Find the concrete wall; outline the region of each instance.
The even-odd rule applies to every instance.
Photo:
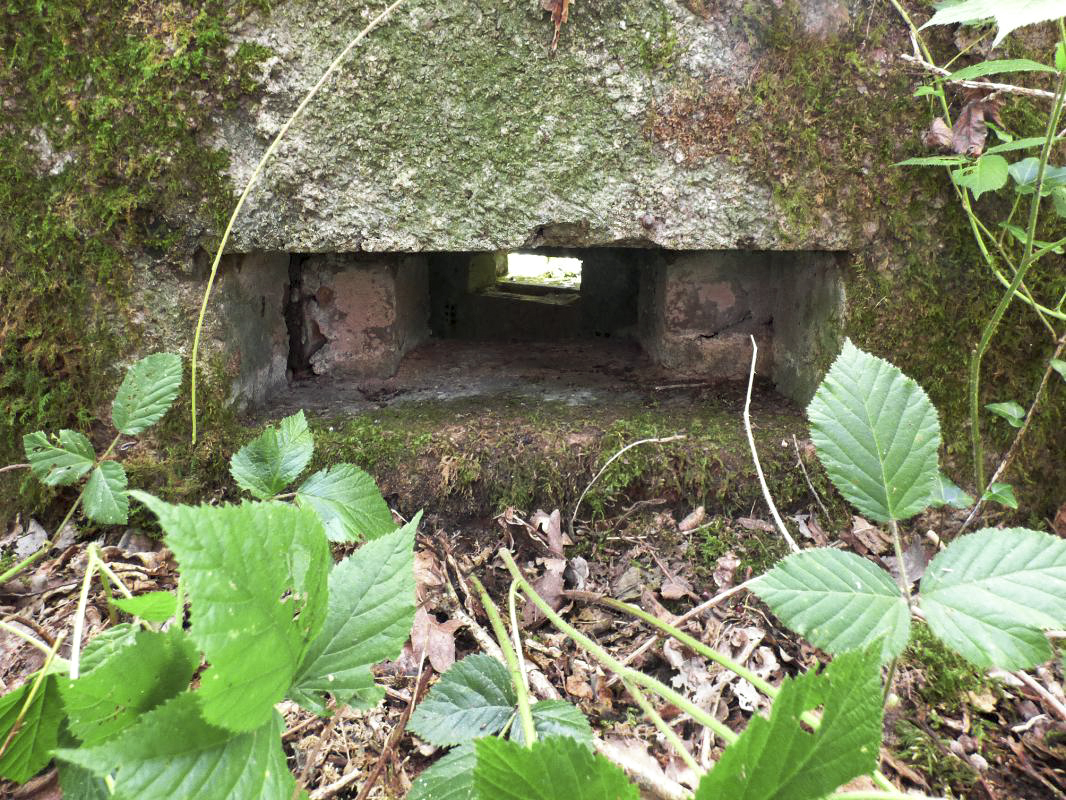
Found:
[[[314,374],[341,373],[370,377],[385,377],[394,373],[405,353],[428,336],[428,275],[426,258],[422,256],[323,254],[309,257],[302,263],[299,276],[304,334],[309,345],[306,354]]]

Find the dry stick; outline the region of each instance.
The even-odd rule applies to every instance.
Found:
[[[325,728],[318,737],[308,756],[299,778],[293,788],[290,800],[298,800],[301,793],[305,788],[312,769],[320,754],[321,750],[327,739],[329,739],[339,717],[335,705],[331,699],[330,704],[332,713]]]
[[[337,70],[355,46],[388,17],[405,0],[396,0],[371,21],[344,49],[333,61],[312,89],[307,93],[294,112],[284,124],[254,169],[231,214],[216,252],[203,298],[194,335],[191,359],[191,440],[195,445],[197,434],[196,405],[197,391],[197,366],[200,340],[207,308],[223,252],[229,239],[236,220],[254,185],[269,160],[277,151],[283,138],[311,101]]]
[[[30,468],[31,465],[27,463],[19,463],[17,464],[10,464],[0,468],[0,473]]]
[[[750,406],[758,349],[756,341],[752,334],[751,341],[753,351],[743,417],[744,425],[757,474],[763,495],[778,528],[792,552],[799,552],[800,549],[788,531],[778,511],[768,488],[759,459],[750,421]]]
[[[1048,99],[1055,98],[1055,93],[1044,90],[1034,89],[1008,84],[979,81],[950,79],[951,72],[918,57],[906,54],[900,54],[899,59],[918,65],[923,69],[946,79],[946,82],[967,88],[992,90],[998,93],[1008,93]]]
[[[797,460],[803,475],[810,490],[822,511],[827,524],[831,523],[830,515],[819,494],[816,490],[810,478],[801,455],[796,437],[793,433],[792,439],[797,456]]]
[[[1048,705],[1060,719],[1066,720],[1066,706],[1062,702],[1031,676],[1021,670],[1009,673],[1012,675],[1038,694]]]
[[[637,760],[625,750],[597,737],[594,741],[595,749],[603,756],[621,768],[638,786],[642,790],[664,800],[692,800],[693,794],[680,784],[665,777],[660,768],[657,772],[649,771],[642,762]]]
[[[412,697],[386,742],[379,758],[367,780],[361,788],[356,800],[365,800],[376,783],[393,749],[405,730],[411,714],[423,691],[431,673],[423,670],[425,660],[423,656]],[[325,800],[333,796],[354,782],[360,774],[359,769],[353,769],[333,783],[321,788],[310,794],[311,800]]]
[[[989,485],[994,484],[1007,470],[1016,454],[1023,436],[1028,430],[1053,370],[1050,361],[1060,358],[1066,345],[1066,335],[1058,340],[1056,348],[1049,362],[1021,428],[1017,432],[1006,454],[989,481]],[[977,501],[959,530],[960,536],[976,518],[983,506],[985,499],[983,494]]]
[[[570,533],[573,534],[578,511],[583,500],[593,485],[604,473],[611,464],[628,450],[639,445],[653,443],[661,444],[686,439],[686,434],[677,434],[672,436],[660,438],[651,438],[639,440],[626,445],[611,457],[596,474],[582,492],[575,506],[569,525]]]
[[[639,688],[630,681],[623,679],[623,685],[645,714],[678,754],[684,762],[697,776],[702,775],[704,771],[693,757],[677,734],[664,720],[652,704]]]

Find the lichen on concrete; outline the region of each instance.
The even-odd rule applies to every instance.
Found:
[[[549,52],[550,20],[536,2],[427,0],[402,6],[384,27],[374,32],[293,127],[239,220],[232,245],[235,250],[356,251],[496,250],[538,244],[581,246],[628,243],[684,249],[776,248],[783,244],[767,178],[727,155],[691,163],[677,142],[651,141],[646,132],[649,111],[682,74],[711,84],[738,87],[750,82],[755,62],[750,49],[721,20],[703,19],[677,3],[648,0],[575,4],[556,55]],[[349,38],[365,25],[376,5],[335,1],[283,3],[265,20],[251,20],[241,35],[276,54],[266,65],[264,97],[218,119],[217,141],[230,152],[234,182],[242,183],[280,126]],[[807,247],[841,247],[840,228],[811,232]]]

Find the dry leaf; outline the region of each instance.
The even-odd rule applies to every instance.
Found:
[[[1064,503],[1058,510],[1056,515],[1052,523],[1053,530],[1061,537],[1066,537],[1066,503]]]
[[[720,589],[726,589],[732,587],[734,582],[735,573],[740,564],[739,558],[731,551],[718,558],[716,564],[716,568],[712,576],[715,583]]]
[[[706,519],[706,512],[704,506],[699,506],[682,520],[678,526],[679,531],[686,532],[693,530],[703,524]]]
[[[773,533],[776,529],[772,524],[766,521],[747,517],[740,517],[735,521],[743,528],[749,530],[756,530]]]
[[[458,620],[452,620],[442,623],[420,606],[416,611],[411,634],[411,645],[414,656],[419,659],[424,651],[427,659],[436,672],[444,673],[455,661],[455,632],[463,625]]]
[[[891,544],[890,536],[860,516],[854,514],[852,522],[852,528],[850,532],[853,545],[856,540],[861,545],[860,549],[863,553],[872,552],[879,555],[887,551]]]
[[[951,150],[953,142],[953,136],[952,131],[942,117],[937,117],[933,121],[929,129],[923,135],[923,143],[931,149],[942,150]]]
[[[967,103],[958,116],[952,129],[952,148],[955,153],[979,156],[983,151],[987,135],[987,121],[998,122],[999,101],[983,98],[975,98]]]
[[[541,5],[542,9],[551,13],[551,18],[554,25],[554,32],[551,47],[552,52],[556,51],[562,24],[568,21],[569,4],[571,0],[541,0]]]
[[[538,539],[543,542],[551,553],[559,557],[563,557],[564,538],[561,528],[561,512],[556,508],[550,515],[543,511],[538,509],[530,520],[530,525],[542,535]]]

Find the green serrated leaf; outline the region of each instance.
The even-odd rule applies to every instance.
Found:
[[[919,87],[913,94],[914,97],[933,96],[942,96],[943,92],[936,87],[929,85],[924,85]]]
[[[397,529],[391,513],[372,477],[354,465],[341,463],[313,474],[297,489],[296,502],[311,508],[320,516],[330,541],[341,542],[371,540]]]
[[[947,80],[952,81],[972,80],[976,78],[996,74],[1023,72],[1044,72],[1055,73],[1055,69],[1039,62],[1028,59],[1007,59],[1005,60],[992,60],[980,62],[976,64],[956,71],[947,76]]]
[[[471,743],[453,749],[425,770],[416,778],[406,800],[474,800],[477,796],[474,787],[474,771],[477,761],[476,751]]]
[[[164,591],[154,591],[128,598],[115,598],[112,603],[121,610],[149,622],[160,623],[172,618],[177,612],[177,598],[173,593]]]
[[[1053,208],[1056,214],[1060,217],[1066,218],[1066,187],[1059,186],[1053,188],[1051,195]]]
[[[1009,165],[1009,176],[1017,183],[1016,191],[1020,194],[1031,194],[1035,192],[1036,184],[1039,173],[1039,159],[1035,157],[1029,157]],[[1045,168],[1041,192],[1044,197],[1056,188],[1066,186],[1066,167],[1058,167],[1048,164]]]
[[[1057,372],[1065,381],[1066,379],[1066,361],[1058,359],[1051,359],[1050,364],[1051,368]]]
[[[288,695],[306,708],[321,714],[326,713],[326,692],[332,693],[339,703],[367,707],[380,701],[381,693],[374,683],[369,667],[383,660],[397,658],[411,632],[415,612],[414,539],[422,515],[420,511],[409,523],[399,530],[367,543],[333,569],[329,577],[329,607],[324,626],[309,648]]]
[[[474,784],[480,800],[596,800],[639,800],[640,795],[636,786],[629,783],[622,770],[574,739],[563,735],[539,740],[529,749],[514,742],[490,737],[478,739],[475,743],[477,758],[474,773]]]
[[[539,738],[554,736],[567,736],[591,747],[593,742],[593,732],[587,718],[576,706],[561,700],[543,700],[532,705],[531,710],[535,730]],[[514,723],[510,730],[510,738],[518,744],[525,744],[522,726]]]
[[[56,757],[82,767],[101,777],[114,774],[115,797],[151,800],[289,800],[295,784],[287,766],[280,739],[285,723],[273,709],[264,725],[245,733],[234,733],[208,724],[201,716],[196,694],[184,693],[142,716],[139,722],[117,737],[92,747],[59,750]]]
[[[171,505],[138,491],[133,495],[156,513],[166,534],[166,542],[177,558],[191,605],[191,635],[211,665],[202,675],[200,692],[207,722],[234,730],[250,730],[266,723],[274,704],[285,696],[308,647],[321,628],[326,613],[329,548],[321,524],[313,512],[282,503],[245,503],[239,506],[199,507]]]
[[[63,718],[63,712],[56,684],[57,674],[50,674],[45,677],[40,688],[31,702],[20,727],[0,759],[0,777],[21,784],[30,779],[48,763],[58,742],[59,728]],[[6,741],[28,697],[38,673],[28,676],[23,685],[0,698],[0,744]]]
[[[117,430],[126,435],[137,435],[161,419],[173,403],[180,391],[182,379],[182,362],[178,355],[167,353],[158,353],[143,358],[129,368],[112,405],[112,420]]]
[[[927,568],[920,585],[919,601],[932,631],[969,661],[981,668],[996,666],[1009,670],[1029,668],[1050,659],[1053,653],[1042,630],[1066,627],[1066,540],[1033,530],[1017,528],[1004,530],[987,529],[958,538],[936,555]]]
[[[956,170],[950,174],[955,183],[970,189],[976,201],[984,193],[997,190],[1006,185],[1009,176],[1008,163],[1002,156],[993,154],[986,154],[977,159],[971,166]]]
[[[39,431],[23,436],[23,444],[27,459],[35,476],[48,486],[71,485],[91,470],[95,462],[95,453],[91,443],[83,434],[71,430],[63,429],[58,436],[58,444],[52,443],[44,433]]]
[[[910,615],[899,588],[886,571],[852,553],[829,548],[821,548],[794,553],[782,560],[769,572],[755,579],[751,587],[787,626],[806,637],[811,643],[833,654],[865,648],[881,637],[881,659],[887,662],[901,653],[909,639]]]
[[[769,719],[756,715],[738,740],[729,746],[710,773],[701,778],[695,800],[819,800],[850,780],[876,768],[881,743],[882,723],[882,692],[877,648],[839,655],[820,676],[812,670],[796,678],[785,680],[772,706]],[[800,715],[820,707],[824,709],[820,725],[812,734],[801,724]]]
[[[898,167],[907,166],[957,166],[968,163],[968,159],[963,156],[933,156],[931,157],[921,157],[911,158],[892,165]]]
[[[408,729],[430,743],[440,746],[451,746],[494,734],[502,729],[515,710],[517,699],[506,668],[497,660],[485,654],[475,654],[456,662],[431,689],[428,695],[416,708],[409,721]]]
[[[942,472],[940,471],[937,491],[931,503],[934,506],[942,506],[946,505],[958,509],[966,509],[973,505],[975,499],[964,491]]]
[[[258,437],[241,448],[230,460],[230,473],[238,485],[260,499],[268,499],[279,493],[297,478],[310,461],[313,454],[313,439],[302,410],[282,420],[277,427],[269,427]]]
[[[863,352],[847,340],[842,351],[817,391],[807,411],[812,426],[811,434],[820,459],[837,489],[866,516],[882,522],[905,519],[925,509],[937,489],[940,434],[937,413],[923,390],[889,362]]]
[[[1026,416],[1025,411],[1016,401],[986,404],[985,408],[994,414],[1001,417],[1006,420],[1015,428],[1020,428],[1022,425]]]
[[[1066,42],[1061,41],[1057,43],[1055,51],[1054,60],[1056,69],[1061,72],[1066,72]]]
[[[104,461],[93,470],[86,485],[83,497],[83,509],[89,519],[102,524],[122,524],[128,521],[128,501],[127,489],[128,483],[125,471],[121,464],[113,461]]]
[[[951,5],[943,4],[923,27],[958,23],[971,24],[993,19],[998,27],[997,34],[991,45],[996,47],[1011,31],[1024,26],[1057,19],[1063,15],[1062,0],[964,0]]]
[[[983,500],[996,502],[1006,507],[1013,509],[1018,509],[1018,503],[1011,485],[999,481],[988,486],[982,497]]]
[[[65,762],[58,762],[56,766],[63,800],[112,800],[112,796],[104,780],[96,776],[88,770],[76,765]]]
[[[87,667],[76,681],[66,677],[59,681],[59,688],[67,714],[70,731],[87,746],[95,745],[119,733],[137,722],[141,715],[184,691],[200,662],[199,652],[179,627],[165,633],[135,630],[108,642],[96,650],[83,666]]]
[[[986,154],[995,154],[1042,147],[1047,137],[1041,136],[1039,137],[1028,137],[1016,139],[997,145],[990,147],[985,150]]]

